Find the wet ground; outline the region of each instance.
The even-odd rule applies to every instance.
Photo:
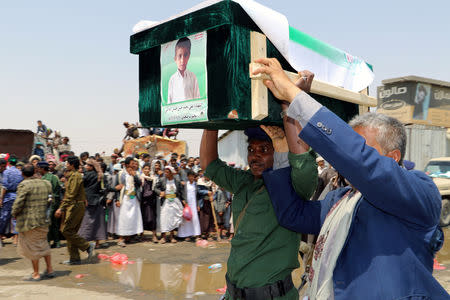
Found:
[[[102,253],[110,256],[116,252],[125,253],[132,263],[124,265],[114,265],[107,261],[99,261],[94,264],[87,264],[76,266],[65,266],[57,263],[67,258],[66,248],[52,249],[52,259],[57,275],[54,279],[31,283],[23,282],[22,278],[31,273],[31,263],[16,254],[16,249],[8,239],[4,248],[0,249],[0,299],[73,299],[106,299],[110,300],[121,299],[197,299],[202,300],[217,299],[221,296],[217,289],[223,288],[225,284],[226,262],[229,252],[230,246],[229,242],[216,242],[209,248],[197,248],[194,243],[188,242],[161,245],[148,242],[132,244],[124,248],[116,246],[112,241],[107,249],[98,249],[96,253]],[[447,269],[434,271],[434,275],[447,291],[450,291],[450,228],[445,229],[446,241],[443,248],[438,254],[437,259]],[[223,267],[212,271],[207,267],[216,263],[221,263]],[[298,286],[301,268],[294,273],[294,282]],[[41,261],[41,273],[44,269],[44,265]]]

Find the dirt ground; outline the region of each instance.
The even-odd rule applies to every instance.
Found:
[[[215,290],[225,286],[226,261],[230,250],[230,245],[228,241],[216,242],[208,248],[198,248],[191,242],[183,242],[161,245],[150,242],[145,242],[130,244],[125,248],[117,247],[115,241],[109,241],[109,247],[97,250],[97,254],[102,253],[109,255],[117,252],[126,254],[133,263],[121,266],[114,265],[106,261],[98,261],[94,263],[75,266],[65,266],[58,263],[68,258],[66,248],[52,249],[52,262],[57,275],[56,278],[37,282],[25,282],[21,279],[31,273],[31,263],[27,260],[20,258],[16,252],[16,247],[11,244],[11,240],[6,240],[6,246],[0,249],[0,299],[60,299],[65,296],[71,299],[106,299],[110,300],[127,299],[219,299],[221,293]],[[450,291],[450,246],[447,242],[437,257],[447,269],[435,271],[434,275],[447,291]],[[207,269],[209,265],[221,262],[222,268],[214,270]],[[299,269],[293,275],[295,284],[299,284],[299,276],[303,270]],[[41,273],[46,269],[42,259],[40,266]],[[82,275],[78,280],[75,275]],[[83,253],[82,258],[87,256]],[[446,232],[448,237],[450,232]]]

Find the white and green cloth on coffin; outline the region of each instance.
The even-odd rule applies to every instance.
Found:
[[[296,71],[309,70],[315,73],[315,78],[333,85],[342,87],[349,90],[357,92],[363,90],[371,84],[374,78],[374,74],[370,66],[366,62],[359,58],[316,39],[290,26],[288,20],[284,15],[258,3],[252,0],[232,0],[240,5],[266,36]],[[161,22],[145,21],[141,21],[133,27],[133,31],[136,33],[147,29],[168,21],[217,3],[222,1],[216,0],[208,0],[197,5],[192,8]]]

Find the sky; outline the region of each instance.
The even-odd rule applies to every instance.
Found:
[[[141,20],[160,21],[200,3],[192,0],[136,1],[103,0],[91,1],[40,1],[17,1],[0,1],[0,103],[1,107],[0,128],[29,129],[35,131],[37,119],[41,119],[49,127],[70,137],[73,150],[78,154],[83,151],[111,153],[113,149],[120,146],[124,134],[123,121],[138,122],[138,56],[129,53],[129,40],[134,25]],[[374,66],[375,78],[369,93],[375,97],[376,88],[383,79],[409,75],[414,75],[450,81],[450,23],[448,16],[450,1],[443,0],[417,1],[389,0],[367,1],[338,1],[260,0],[259,2],[286,15],[290,25],[316,38],[364,59]],[[188,141],[190,155],[197,155],[202,130],[181,130],[179,137]]]

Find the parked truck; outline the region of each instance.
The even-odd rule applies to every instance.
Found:
[[[8,129],[0,129],[0,153],[8,153],[13,154],[18,157],[18,159],[23,161],[28,160],[32,153],[34,145],[34,134],[31,130]]]

